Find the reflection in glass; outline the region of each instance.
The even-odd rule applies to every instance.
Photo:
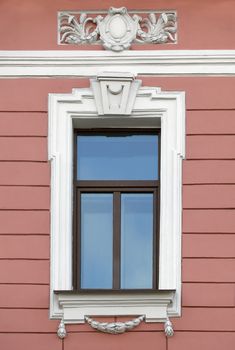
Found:
[[[153,194],[122,194],[121,197],[121,289],[131,289],[136,288],[143,289],[152,288],[152,278],[153,270],[152,271],[153,260]]]
[[[113,238],[113,194],[82,194],[81,197],[81,288],[86,289],[92,288],[97,289],[112,289],[112,268],[113,264],[112,262],[113,258],[112,254]]]
[[[77,179],[80,180],[158,180],[158,135],[128,135],[118,136],[110,134],[110,136],[106,135],[95,135],[83,136],[81,135],[77,137]]]

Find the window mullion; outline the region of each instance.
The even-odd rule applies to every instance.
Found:
[[[121,241],[120,243],[121,233],[121,203],[120,196],[121,198],[120,192],[115,191],[113,194],[113,289],[116,290],[120,289],[120,258],[121,256],[120,247]]]

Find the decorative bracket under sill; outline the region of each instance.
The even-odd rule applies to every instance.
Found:
[[[168,317],[164,325],[165,336],[166,335],[168,337],[172,337],[174,335],[174,331],[172,322],[171,322]]]
[[[110,323],[104,322],[100,322],[96,321],[89,317],[85,316],[85,321],[93,328],[97,330],[105,333],[114,334],[121,334],[134,328],[140,324],[145,318],[145,317],[146,316],[142,315],[135,319],[125,322],[114,322]],[[174,334],[173,326],[171,321],[170,321],[168,317],[165,323],[164,322],[164,327],[165,335],[168,337],[172,337]],[[57,334],[60,339],[64,339],[67,335],[65,324],[63,319],[61,319],[58,329]]]
[[[66,332],[65,324],[63,318],[62,318],[58,327],[57,334],[60,339],[64,339],[67,335],[67,330]]]

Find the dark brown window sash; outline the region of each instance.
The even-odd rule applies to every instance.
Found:
[[[109,130],[100,129],[96,130],[91,130],[75,131],[74,136],[74,198],[73,221],[73,290],[80,292],[95,292],[119,291],[126,292],[129,290],[120,288],[120,274],[121,252],[121,193],[153,193],[153,270],[152,289],[143,289],[143,291],[149,291],[158,289],[159,243],[159,220],[160,180],[153,181],[143,180],[138,181],[134,180],[123,181],[89,180],[77,180],[77,136],[82,135],[90,135],[94,132],[94,135],[115,134],[125,135],[142,134],[155,134],[159,136],[159,152],[158,157],[160,166],[160,131],[152,130],[118,130]],[[82,289],[80,284],[81,280],[81,271],[80,269],[81,263],[81,193],[113,193],[113,287],[111,290],[105,289]],[[131,291],[142,291],[139,289],[131,289]],[[160,177],[160,167],[159,168],[159,179]]]

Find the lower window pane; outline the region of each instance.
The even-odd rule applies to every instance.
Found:
[[[121,197],[121,289],[143,289],[152,288],[153,282],[152,283],[153,267],[153,194],[137,194],[122,194]]]
[[[113,246],[113,194],[82,194],[81,197],[81,288],[86,289],[92,288],[95,289],[111,289],[112,285],[113,253],[112,254]]]

